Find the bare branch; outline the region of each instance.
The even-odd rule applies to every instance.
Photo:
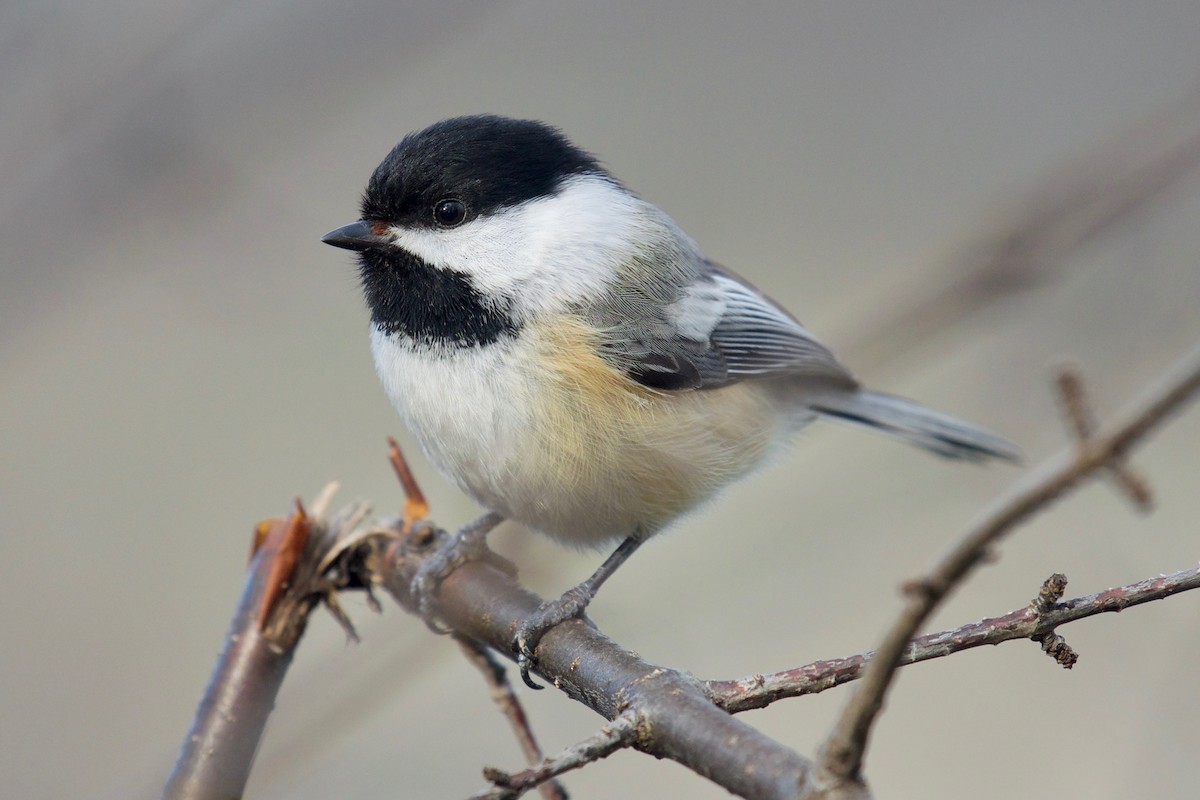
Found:
[[[253,757],[292,657],[292,648],[277,649],[261,630],[256,618],[267,587],[267,576],[274,561],[275,551],[264,543],[255,554],[224,646],[162,795],[163,800],[214,800],[241,796],[253,762]]]
[[[908,603],[865,669],[860,684],[854,692],[823,749],[817,775],[817,786],[832,786],[859,781],[863,756],[872,725],[882,708],[884,698],[906,650],[919,627],[958,584],[986,556],[993,544],[1097,470],[1105,467],[1126,454],[1144,436],[1172,412],[1180,408],[1200,387],[1200,348],[1195,349],[1142,398],[1095,435],[1043,463],[982,515],[957,545],[924,577],[911,582],[906,588]]]
[[[259,524],[256,529],[254,553],[226,641],[162,795],[165,800],[224,800],[241,795],[269,715],[312,608],[336,588],[315,569],[329,550],[336,547],[346,526],[308,518],[298,500],[293,515]]]
[[[487,648],[463,636],[453,635],[467,659],[479,670],[491,690],[492,699],[509,723],[528,764],[533,766],[542,761],[543,755],[520,701],[507,678],[505,668]],[[545,800],[566,800],[567,795],[564,789],[552,778],[561,772],[549,773],[529,786],[537,785]]]
[[[1059,603],[1055,602],[1040,610],[1035,603],[1000,616],[987,618],[951,629],[918,637],[909,644],[900,660],[901,666],[948,656],[964,650],[1011,641],[1032,639],[1051,633],[1062,625],[1089,617],[1163,599],[1172,595],[1200,588],[1200,568],[1192,568]],[[849,657],[818,661],[792,669],[731,680],[707,681],[706,685],[717,703],[732,713],[761,708],[781,699],[818,693],[859,679],[873,655],[873,650]]]
[[[637,738],[639,721],[636,714],[627,710],[591,737],[568,748],[556,755],[543,760],[532,768],[511,775],[493,768],[484,769],[484,776],[494,784],[494,788],[482,794],[474,796],[471,800],[514,800],[535,786],[546,786],[545,782],[567,772],[605,758],[620,749],[632,746]]]
[[[806,785],[810,761],[715,706],[702,683],[682,672],[652,665],[607,638],[587,618],[565,622],[548,631],[537,647],[537,672],[542,678],[611,721],[629,710],[640,720],[635,748],[656,756],[671,758],[739,796],[766,800],[815,796],[802,794],[799,788]],[[456,631],[507,656],[516,626],[541,605],[541,599],[519,585],[510,574],[486,560],[466,563],[445,578],[436,590],[440,618]],[[365,569],[403,606],[415,614],[417,603],[409,591],[411,579],[420,565],[447,535],[440,531],[426,537],[399,537],[369,558]],[[755,763],[755,770],[745,770],[746,763]]]

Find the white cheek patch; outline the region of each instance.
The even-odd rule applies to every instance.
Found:
[[[473,277],[498,272],[507,266],[510,273],[522,264],[522,255],[528,248],[524,227],[514,209],[499,214],[475,219],[456,228],[447,230],[394,227],[391,231],[396,244],[433,266],[469,274]]]
[[[667,231],[659,212],[599,175],[582,175],[567,180],[555,196],[540,198],[475,219],[450,230],[392,228],[395,243],[433,266],[465,273],[479,291],[512,299],[516,309],[531,312],[561,311],[575,303],[592,299],[604,291],[641,243],[662,238]]]

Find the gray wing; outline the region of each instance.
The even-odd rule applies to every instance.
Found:
[[[705,263],[705,268],[665,294],[663,284],[656,287],[660,301],[656,304],[642,290],[636,293],[640,301],[624,302],[625,308],[639,310],[609,329],[601,347],[635,380],[654,389],[672,391],[714,389],[753,377],[795,379],[808,390],[808,408],[820,414],[871,427],[945,457],[981,461],[991,458],[1019,459],[1018,448],[995,434],[905,398],[862,390],[848,370],[789,313],[739,277]]]
[[[661,390],[715,389],[752,377],[772,376],[805,378],[831,387],[854,388],[858,383],[831,351],[805,330],[795,318],[740,277],[709,264],[670,301],[636,324],[619,325],[604,342],[604,350],[638,383]]]

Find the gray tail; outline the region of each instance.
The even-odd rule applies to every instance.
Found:
[[[944,457],[979,462],[993,458],[1020,461],[1020,452],[1016,446],[998,435],[905,398],[863,390],[819,398],[811,404],[813,410],[828,416],[872,427]]]

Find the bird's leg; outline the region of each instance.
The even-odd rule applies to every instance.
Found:
[[[536,662],[534,652],[540,640],[547,631],[562,622],[581,616],[601,586],[638,548],[644,540],[636,534],[624,540],[588,579],[566,592],[557,600],[543,603],[536,612],[521,622],[517,629],[513,644],[522,680],[532,689],[544,688],[530,678],[529,671]]]
[[[437,633],[447,633],[436,624],[433,612],[434,594],[443,580],[462,565],[491,555],[486,544],[487,534],[503,521],[503,516],[494,512],[489,512],[461,529],[425,560],[417,570],[410,584],[410,593],[417,599],[419,611],[428,626]]]

